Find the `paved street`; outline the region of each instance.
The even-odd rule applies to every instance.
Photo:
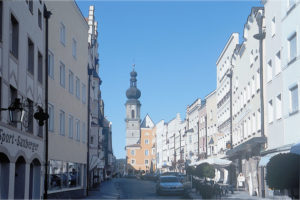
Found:
[[[100,187],[97,190],[91,191],[90,190],[89,197],[85,199],[119,199],[117,198],[124,199],[182,199],[185,197],[181,196],[160,196],[156,195],[155,182],[151,181],[146,181],[142,180],[132,179],[118,178],[120,179],[114,179],[110,181],[103,182]]]

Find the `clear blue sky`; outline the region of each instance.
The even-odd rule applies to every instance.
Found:
[[[140,100],[142,105],[141,110],[142,118],[148,113],[156,124],[163,119],[168,122],[179,112],[184,120],[186,106],[192,103],[195,99],[204,97],[216,88],[216,61],[232,32],[243,33],[244,24],[253,6],[261,6],[259,1],[209,1],[173,2],[167,1],[163,2],[111,1],[76,1],[82,12],[87,17],[89,5],[95,5],[95,12],[99,27],[100,76],[103,82],[101,86],[102,96],[105,103],[105,114],[112,123],[113,127],[113,150],[116,158],[125,158],[125,106],[126,98],[125,93],[129,86],[129,74],[132,69],[133,62],[135,62],[138,75],[138,87],[142,93]]]

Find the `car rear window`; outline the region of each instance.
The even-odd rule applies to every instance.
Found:
[[[178,182],[178,181],[177,177],[161,177],[160,180],[160,182]]]

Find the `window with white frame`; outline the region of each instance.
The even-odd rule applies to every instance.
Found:
[[[74,125],[73,120],[73,116],[71,115],[69,115],[69,138],[73,138],[73,129]]]
[[[73,39],[72,42],[72,54],[74,58],[76,58],[77,52],[77,43],[75,39]]]
[[[145,139],[145,144],[149,144],[149,140],[147,139]]]
[[[294,86],[289,89],[290,93],[290,113],[293,113],[298,111],[298,102],[299,104],[298,95],[298,85],[297,85],[295,86]]]
[[[48,72],[49,78],[50,76],[53,80],[54,78],[54,57],[53,53],[49,50],[48,51]]]
[[[274,119],[273,118],[274,114],[273,101],[271,100],[269,100],[268,105],[268,123],[272,123]]]
[[[260,131],[261,129],[261,114],[260,109],[258,109],[257,114],[257,130]]]
[[[275,37],[276,27],[275,25],[276,25],[275,21],[275,17],[273,17],[271,23],[271,34],[272,38],[274,35]]]
[[[255,79],[253,75],[251,82],[252,87],[251,88],[251,95],[254,96],[255,94],[255,88],[256,90],[255,85]]]
[[[60,41],[64,46],[65,44],[65,27],[63,23],[61,23],[60,26]]]
[[[76,140],[79,141],[80,141],[80,120],[77,119],[76,122]]]
[[[72,71],[69,71],[69,91],[72,95],[74,91],[74,75]]]
[[[50,104],[48,104],[48,116],[49,114],[48,123],[48,130],[52,132],[54,132],[54,106]]]
[[[256,131],[256,119],[257,121],[256,116],[254,112],[252,115],[252,133],[255,133]]]
[[[248,96],[247,100],[250,101],[251,96],[250,87],[250,82],[248,82],[247,89],[247,98]]]
[[[82,101],[85,105],[86,101],[86,95],[87,97],[86,92],[86,85],[84,84],[82,84]]]
[[[145,156],[148,156],[149,154],[149,150],[145,150]]]
[[[288,39],[289,55],[289,62],[293,61],[296,58],[297,54],[297,35],[296,33],[294,34]]]
[[[60,111],[60,119],[59,117],[60,121],[60,135],[65,135],[65,112],[61,110]]]
[[[131,164],[134,165],[135,163],[135,159],[131,159]]]
[[[131,155],[135,155],[135,150],[131,150]]]
[[[252,131],[251,130],[251,119],[249,115],[247,122],[247,126],[248,130],[247,133],[248,131],[248,135],[251,135]]]
[[[61,61],[60,63],[60,84],[64,89],[65,87],[65,66]]]
[[[13,56],[18,59],[19,45],[19,24],[17,20],[13,14],[11,14],[10,29],[10,51]]]
[[[148,165],[149,164],[149,160],[145,160],[145,165]]]
[[[272,61],[270,60],[267,65],[267,82],[271,81],[272,80],[272,76],[273,72],[272,74],[273,70],[272,65]]]
[[[80,80],[77,76],[76,79],[76,97],[80,99]]]
[[[281,53],[282,52],[278,51],[275,56],[275,75],[279,74],[281,71]]]
[[[86,125],[83,121],[82,126],[82,142],[85,143],[86,141],[86,136],[87,138],[86,133]]]
[[[277,94],[276,101],[276,119],[280,119],[282,116],[282,107],[281,94],[279,94],[278,96]]]

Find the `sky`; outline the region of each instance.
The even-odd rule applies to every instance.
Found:
[[[167,122],[176,117],[176,113],[180,113],[182,121],[185,117],[186,107],[198,98],[203,98],[212,91],[216,89],[216,62],[233,31],[240,33],[240,40],[242,40],[244,26],[253,6],[262,6],[258,0],[248,1],[223,1],[112,1],[86,1],[76,1],[84,16],[88,16],[89,5],[95,5],[95,16],[99,26],[98,33],[100,64],[100,76],[103,82],[100,87],[105,106],[105,115],[112,123],[113,153],[118,158],[125,158],[125,144],[126,132],[125,115],[126,91],[129,87],[129,81],[133,63],[138,74],[137,79],[137,85],[142,94],[140,99],[142,120],[148,113],[155,124],[163,119]]]

